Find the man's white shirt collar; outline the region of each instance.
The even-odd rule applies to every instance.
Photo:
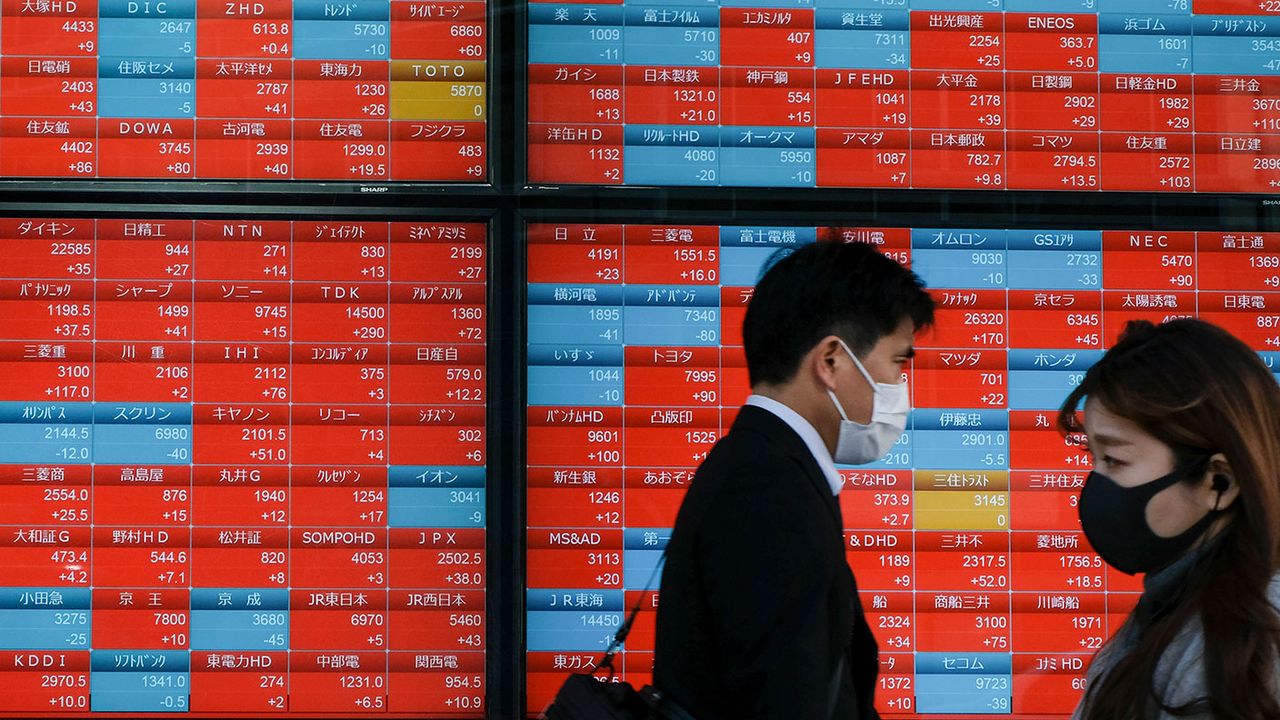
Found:
[[[817,431],[807,420],[791,408],[776,400],[757,394],[751,394],[744,404],[770,412],[783,421],[800,436],[811,453],[829,484],[833,495],[838,495],[844,484],[830,453]]]

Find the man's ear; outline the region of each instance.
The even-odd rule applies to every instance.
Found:
[[[835,373],[841,358],[847,358],[840,340],[836,335],[828,335],[820,340],[811,350],[804,360],[804,364],[812,369],[818,382],[827,390],[834,390],[836,386]]]

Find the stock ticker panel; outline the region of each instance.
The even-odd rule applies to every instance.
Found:
[[[6,260],[0,268],[0,459],[0,674],[6,693],[0,715],[41,716],[176,713],[205,717],[333,713],[455,718],[483,716],[485,680],[485,350],[486,226],[447,222],[341,222],[165,219],[143,220],[26,218],[0,221]]]
[[[0,5],[0,177],[35,178],[410,181],[482,182],[487,179],[487,6],[484,0],[5,0]]]
[[[529,170],[530,182],[645,185],[920,188],[1261,193],[1280,189],[1280,5],[1270,0],[718,0],[619,0],[589,3],[537,0],[529,5]]]
[[[680,501],[697,465],[730,426],[749,389],[740,335],[745,309],[765,262],[776,250],[822,239],[870,241],[923,276],[939,305],[936,329],[920,336],[908,370],[914,408],[906,433],[886,456],[871,466],[841,468],[845,546],[882,652],[877,704],[885,715],[972,713],[1069,714],[1078,700],[1088,659],[1118,627],[1141,593],[1140,581],[1107,568],[1085,541],[1074,505],[1092,462],[1076,438],[1063,438],[1055,427],[1056,408],[1129,320],[1197,316],[1226,327],[1275,363],[1280,345],[1280,233],[898,228],[850,228],[534,224],[528,227],[527,590],[528,712],[540,711],[568,671],[590,667],[636,601],[644,605],[618,666],[636,684],[650,680],[657,594],[642,592],[662,553]]]

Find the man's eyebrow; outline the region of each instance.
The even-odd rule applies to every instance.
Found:
[[[903,352],[898,355],[901,357],[907,358],[909,359],[915,357],[916,351],[914,347],[910,346]]]

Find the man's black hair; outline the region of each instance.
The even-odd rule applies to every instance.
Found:
[[[785,383],[795,376],[802,358],[827,334],[842,338],[858,356],[863,356],[883,337],[892,333],[904,319],[909,318],[917,331],[933,324],[934,303],[917,275],[865,243],[816,242],[791,251],[783,250],[770,259],[749,303],[742,328],[750,385]]]

